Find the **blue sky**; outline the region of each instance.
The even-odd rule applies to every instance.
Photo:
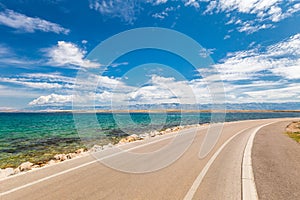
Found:
[[[0,110],[19,109],[36,106],[69,105],[74,97],[75,80],[78,70],[104,67],[101,63],[88,59],[89,53],[100,43],[112,36],[126,30],[145,27],[160,27],[178,31],[193,39],[203,46],[215,63],[212,67],[217,69],[223,82],[226,95],[225,101],[230,103],[267,102],[300,102],[300,2],[296,0],[146,0],[83,0],[79,1],[61,0],[0,0]],[[136,103],[168,103],[177,102],[183,98],[184,102],[188,102],[184,88],[189,87],[196,97],[197,103],[210,103],[210,95],[207,84],[191,64],[179,57],[170,53],[156,50],[147,49],[133,52],[120,57],[110,66],[106,66],[105,72],[91,77],[91,83],[98,83],[97,90],[87,92],[87,98],[95,99],[97,105],[108,105],[113,98],[119,104],[131,102]]]

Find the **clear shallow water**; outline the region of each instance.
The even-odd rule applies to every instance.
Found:
[[[94,144],[102,144],[110,142],[117,142],[120,137],[132,134],[138,134],[148,132],[152,130],[160,130],[175,126],[182,125],[202,123],[207,123],[211,121],[211,113],[190,113],[182,114],[178,113],[160,114],[147,114],[143,113],[127,114],[109,114],[102,113],[96,115],[97,123],[91,120],[94,115],[90,114],[76,114],[76,121],[81,131],[78,135],[72,112],[70,113],[0,113],[0,168],[11,167],[15,167],[23,162],[28,161],[36,163],[42,163],[52,158],[54,154],[73,152],[77,149],[83,147],[89,147]],[[253,119],[273,118],[294,117],[300,117],[300,113],[274,112],[276,113],[226,113],[226,121],[231,121]],[[222,114],[217,114],[216,122],[219,120],[218,115],[221,119]]]

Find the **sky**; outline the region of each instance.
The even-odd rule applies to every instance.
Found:
[[[74,98],[79,102],[92,102],[99,105],[182,103],[195,103],[204,104],[212,102],[212,89],[208,80],[200,66],[195,66],[183,57],[164,50],[147,48],[132,51],[120,56],[108,64],[100,62],[107,53],[116,53],[126,45],[137,45],[140,38],[148,39],[143,35],[134,37],[130,40],[120,42],[99,52],[95,60],[94,50],[110,38],[125,31],[148,27],[161,28],[183,34],[203,47],[203,51],[199,53],[199,60],[205,63],[208,59],[212,62],[208,65],[219,75],[212,81],[222,83],[225,93],[224,103],[263,103],[300,102],[300,0],[83,0],[79,1],[63,0],[0,0],[0,110],[15,110],[40,106],[62,106],[71,105]],[[78,77],[81,73],[90,73],[84,84],[84,98],[78,94]],[[185,52],[190,51],[180,39],[172,38],[173,45]],[[161,35],[157,39],[163,44],[171,38]]]

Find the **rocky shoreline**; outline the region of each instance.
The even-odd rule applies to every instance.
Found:
[[[105,150],[111,148],[115,146],[121,145],[132,142],[142,140],[146,140],[154,137],[161,136],[166,134],[175,133],[181,130],[196,127],[204,126],[208,126],[208,124],[197,124],[195,125],[189,125],[172,127],[162,131],[150,131],[152,132],[136,135],[138,134],[133,134],[123,138],[115,145],[114,145],[110,143],[106,145],[101,146],[99,145],[95,145],[90,149],[86,150],[88,149],[81,148],[77,150],[73,153],[61,154],[57,154],[51,159],[45,163],[37,164],[29,162],[25,162],[15,168],[10,168],[0,169],[0,179],[1,179],[18,174],[27,172],[32,170],[41,168],[46,166],[50,166],[61,162],[86,155],[89,153],[93,153]]]

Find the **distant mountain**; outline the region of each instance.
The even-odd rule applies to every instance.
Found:
[[[235,104],[228,103],[223,106],[223,105],[202,104],[196,105],[179,104],[175,103],[169,104],[142,104],[126,106],[114,106],[113,109],[109,106],[96,106],[95,108],[91,107],[82,107],[76,110],[94,110],[92,109],[101,110],[157,110],[171,109],[194,110],[201,110],[222,109],[225,105],[226,110],[300,110],[300,102],[289,102],[287,103],[239,103],[241,104],[233,103]],[[69,106],[39,106],[29,107],[22,110],[24,111],[55,111],[74,110],[70,104]]]

